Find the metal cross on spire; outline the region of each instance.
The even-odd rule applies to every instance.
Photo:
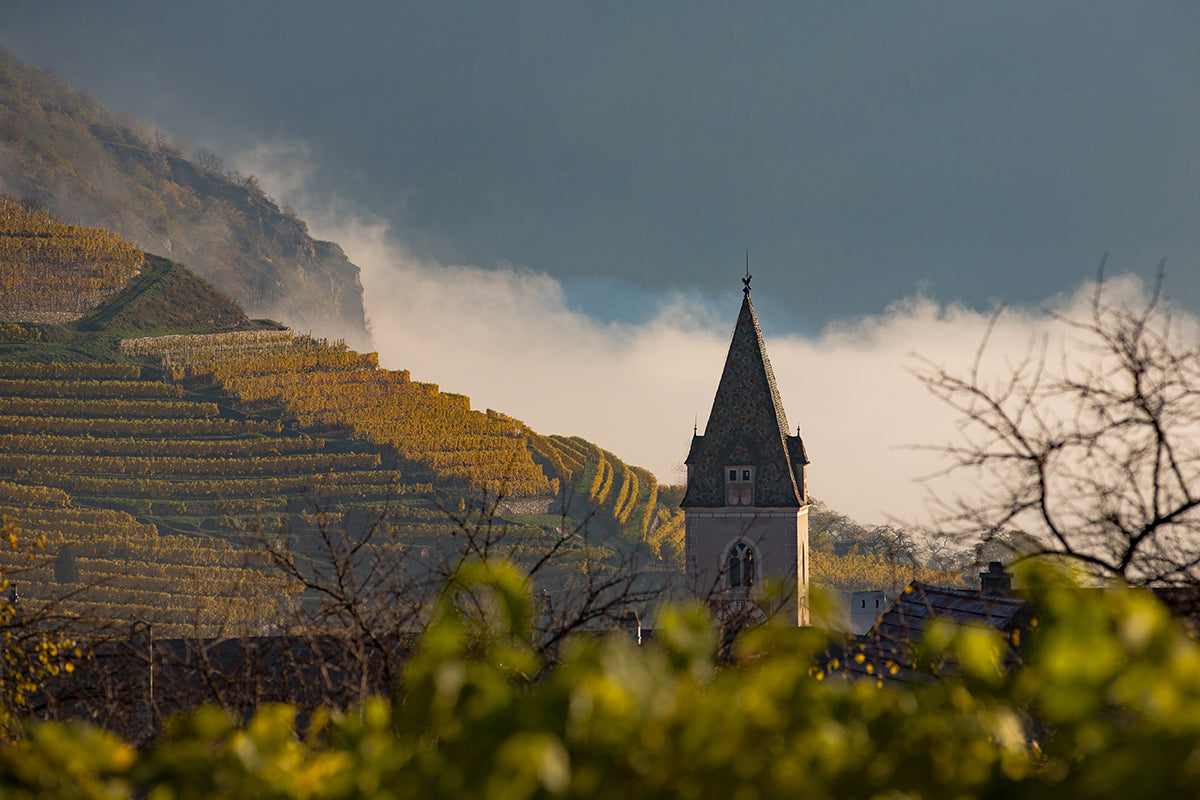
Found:
[[[742,280],[744,285],[743,294],[749,295],[750,291],[751,275],[749,269],[749,252],[747,248],[746,253],[746,270],[744,278]]]

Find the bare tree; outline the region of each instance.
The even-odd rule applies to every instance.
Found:
[[[560,643],[571,633],[609,629],[627,624],[659,599],[664,588],[643,573],[642,550],[589,534],[590,518],[577,523],[566,514],[566,498],[560,524],[554,530],[512,526],[502,518],[505,494],[483,492],[464,499],[458,507],[440,507],[440,532],[435,539],[414,541],[391,523],[392,510],[386,503],[367,519],[341,520],[317,503],[306,516],[314,529],[306,537],[263,535],[261,543],[289,581],[303,588],[304,596],[320,600],[297,605],[282,627],[292,636],[317,632],[355,651],[349,662],[375,663],[385,688],[399,678],[399,669],[442,591],[454,582],[466,563],[506,561],[521,569],[535,594],[534,644],[546,664],[554,663]],[[305,541],[302,552],[293,548]]]
[[[220,173],[224,171],[224,161],[218,154],[208,148],[200,147],[195,154],[195,162],[200,168]]]
[[[265,702],[294,703],[304,726],[308,713],[319,707],[346,709],[393,690],[414,647],[444,592],[462,589],[462,572],[507,561],[524,573],[534,592],[532,641],[544,668],[556,662],[561,643],[574,632],[611,630],[638,619],[661,596],[662,582],[642,572],[642,549],[588,536],[588,519],[576,523],[565,513],[570,497],[563,497],[562,524],[554,527],[510,525],[503,517],[504,494],[442,494],[443,505],[422,533],[413,533],[411,513],[389,498],[377,506],[344,513],[322,499],[296,500],[285,524],[252,523],[245,532],[260,543],[263,559],[276,567],[278,603],[263,611],[254,629],[197,619],[193,635],[165,637],[152,619],[118,629],[96,627],[93,621],[76,620],[83,654],[72,674],[45,680],[28,708],[42,718],[86,718],[136,742],[154,736],[169,715],[207,703],[217,704],[244,720]],[[487,590],[467,588],[457,600],[473,607],[461,609],[478,620],[494,613]],[[313,496],[324,497],[323,486]]]
[[[982,366],[999,313],[994,316],[969,372],[961,375],[923,359],[915,375],[959,416],[961,441],[935,449],[950,458],[946,473],[971,480],[972,492],[939,501],[940,523],[951,533],[988,542],[1002,540],[1033,542],[1040,552],[1068,557],[1099,576],[1118,576],[1137,584],[1160,586],[1200,585],[1200,351],[1193,322],[1175,316],[1162,292],[1162,265],[1148,298],[1123,302],[1103,280],[1103,264],[1086,313],[1051,316],[1068,337],[1061,359],[1052,358],[1048,340],[1035,341],[998,381],[987,377]]]

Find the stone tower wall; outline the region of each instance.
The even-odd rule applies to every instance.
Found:
[[[807,593],[808,585],[808,507],[797,509],[685,509],[686,553],[692,592],[719,615],[723,607],[738,600],[755,602],[775,624],[808,625]],[[723,573],[726,555],[731,545],[740,538],[749,541],[756,549],[758,582],[751,590],[726,588],[726,577]],[[782,595],[768,599],[764,592],[771,586],[782,587]]]

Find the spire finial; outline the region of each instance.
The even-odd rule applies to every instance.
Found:
[[[698,435],[698,413],[695,417],[694,422],[694,436]]]
[[[751,275],[749,269],[749,252],[747,248],[746,253],[746,269],[745,276],[742,280],[744,286],[743,293],[748,296],[750,292]]]

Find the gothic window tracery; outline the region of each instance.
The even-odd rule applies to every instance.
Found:
[[[727,580],[729,588],[751,588],[755,584],[757,575],[757,564],[753,548],[745,541],[736,542],[728,553],[726,567]]]

